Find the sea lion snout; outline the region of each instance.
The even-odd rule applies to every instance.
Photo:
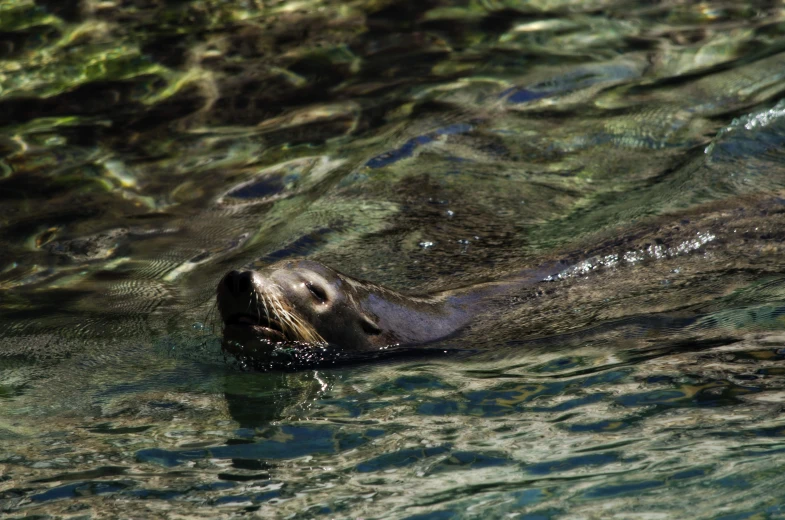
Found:
[[[249,313],[249,309],[253,306],[258,297],[257,294],[260,290],[263,290],[264,280],[252,271],[242,271],[232,270],[222,278],[217,287],[217,298],[218,306],[224,319],[235,313]]]
[[[250,293],[252,285],[252,272],[248,271],[241,272],[234,270],[232,270],[224,276],[220,283],[221,286],[232,295],[239,296]]]
[[[237,320],[237,318],[257,314],[253,308],[253,304],[256,299],[254,285],[253,272],[232,270],[225,275],[220,281],[217,287],[217,301],[218,309],[222,319],[225,323]]]

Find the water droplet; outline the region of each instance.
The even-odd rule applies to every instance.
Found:
[[[430,241],[421,241],[420,243],[419,241],[419,246],[423,249],[427,249],[432,247],[434,244],[434,242]]]
[[[205,325],[200,322],[195,322],[192,326],[193,329],[196,330],[203,330]]]

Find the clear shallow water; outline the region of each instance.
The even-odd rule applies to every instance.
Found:
[[[430,518],[781,518],[784,284],[782,259],[785,116],[782,8],[770,4],[484,3],[361,4],[225,2],[129,3],[83,2],[79,10],[54,2],[0,2],[0,291],[0,447],[2,512],[7,515],[154,517],[203,516]],[[360,277],[414,293],[510,277],[549,261],[566,259],[571,268],[495,303],[467,330],[435,347],[467,353],[412,358],[292,373],[245,372],[221,355],[213,299],[215,283],[228,270],[306,255]]]

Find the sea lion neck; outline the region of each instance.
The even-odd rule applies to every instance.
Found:
[[[446,307],[454,307],[476,313],[488,308],[494,300],[519,293],[521,290],[552,278],[565,270],[569,265],[565,260],[549,262],[533,268],[528,268],[495,280],[476,283],[460,287],[433,293],[432,297],[433,301],[443,301]]]
[[[467,325],[472,317],[472,308],[459,299],[438,295],[411,295],[402,293],[373,284],[369,284],[356,289],[357,305],[377,323],[378,327],[385,333],[380,339],[388,344],[411,345],[428,343],[448,336]]]

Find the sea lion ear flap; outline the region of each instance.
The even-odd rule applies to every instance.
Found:
[[[363,330],[366,334],[371,335],[378,335],[382,333],[382,331],[374,321],[363,313],[360,317],[360,323]]]

